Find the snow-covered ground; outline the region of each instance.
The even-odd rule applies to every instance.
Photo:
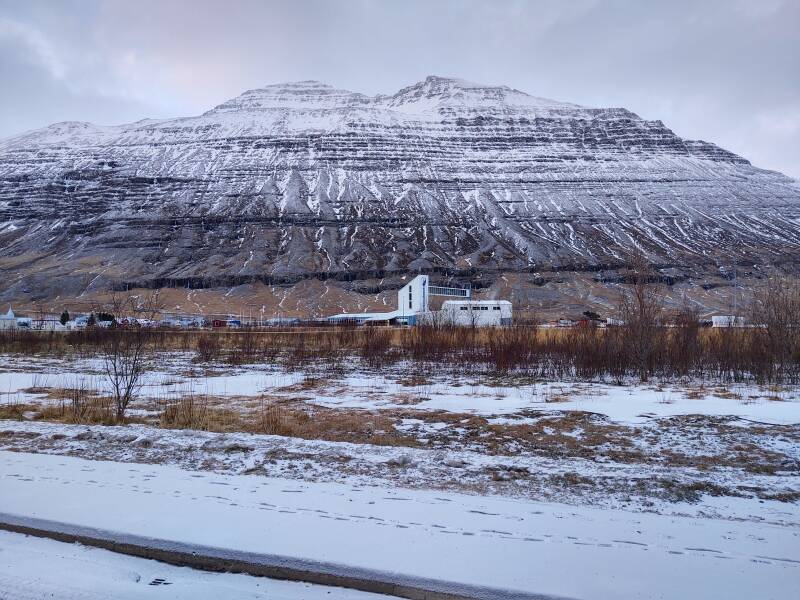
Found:
[[[334,598],[344,600],[387,600],[386,596],[344,589],[281,581],[238,574],[205,572],[119,554],[100,549],[0,531],[0,600],[37,600],[54,597],[59,600],[139,600],[150,597],[174,600],[213,600],[230,599],[253,600],[318,600]]]
[[[380,371],[368,370],[331,377],[326,375],[306,390],[300,385],[314,374],[313,369],[287,372],[271,365],[251,365],[232,367],[225,365],[199,366],[191,362],[192,354],[169,353],[158,358],[153,369],[144,376],[140,393],[141,398],[175,398],[192,394],[247,400],[268,395],[273,398],[302,399],[313,404],[334,408],[388,409],[412,406],[417,410],[467,413],[483,416],[512,417],[531,410],[550,412],[586,411],[604,415],[617,422],[637,424],[654,417],[685,415],[733,416],[762,423],[800,424],[800,389],[795,386],[776,389],[752,384],[723,385],[696,381],[641,384],[630,382],[620,386],[602,382],[522,382],[509,379],[489,382],[486,378],[448,374],[426,376],[419,381],[409,378],[405,366]],[[0,356],[0,403],[38,401],[45,393],[30,390],[84,386],[102,393],[109,391],[101,359],[52,359]]]
[[[276,554],[425,578],[582,598],[788,598],[800,594],[800,389],[697,381],[611,384],[603,381],[534,381],[520,377],[487,377],[396,366],[374,370],[355,360],[342,372],[311,363],[290,371],[275,365],[197,364],[191,354],[175,352],[156,357],[128,414],[136,422],[118,426],[71,422],[62,389],[78,386],[100,395],[108,393],[100,359],[0,356],[0,410],[15,420],[0,421],[0,512],[226,549]],[[186,421],[165,421],[166,408],[188,398],[213,419],[192,421],[194,429],[176,429]]]
[[[144,464],[160,464],[224,474],[260,475],[306,482],[322,481],[363,486],[391,485],[404,488],[438,489],[517,498],[533,498],[676,515],[705,515],[717,518],[800,524],[800,507],[795,500],[800,494],[800,481],[794,468],[800,448],[796,444],[786,449],[786,468],[773,472],[748,469],[746,464],[734,465],[678,464],[676,448],[662,461],[655,458],[628,462],[601,454],[588,457],[570,455],[547,457],[526,452],[491,454],[481,450],[418,448],[312,440],[278,436],[163,429],[139,425],[120,427],[71,425],[41,422],[7,421],[0,423],[0,449]]]
[[[207,370],[193,366],[190,355],[171,353],[158,359],[150,370],[143,375],[139,392],[143,398],[162,397],[166,395],[179,396],[191,393],[218,396],[255,396],[273,389],[296,384],[303,379],[303,373],[286,373],[273,368],[226,368],[222,371],[216,369],[207,374]],[[48,358],[23,358],[0,355],[0,402],[24,402],[40,399],[43,394],[30,389],[84,387],[102,393],[110,393],[111,387],[105,374],[102,358],[70,358],[65,360]]]
[[[69,457],[0,452],[0,512],[191,544],[292,557],[467,584],[596,600],[638,598],[671,598],[782,599],[800,596],[800,532],[797,527],[744,521],[672,516],[430,491],[313,482],[186,471],[169,466],[90,461]]]
[[[641,423],[649,418],[692,414],[736,416],[744,419],[770,423],[800,423],[800,390],[787,391],[777,394],[757,385],[701,386],[697,383],[653,385],[631,383],[620,386],[602,383],[545,382],[519,385],[512,382],[491,385],[469,378],[464,382],[444,377],[422,385],[404,385],[378,374],[347,377],[338,381],[331,391],[323,389],[309,396],[309,401],[325,406],[344,408],[395,408],[405,405],[403,396],[415,396],[414,408],[419,410],[461,412],[484,416],[509,415],[529,410],[553,412],[586,411],[604,415],[617,422]]]

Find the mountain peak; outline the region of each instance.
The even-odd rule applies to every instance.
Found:
[[[506,86],[490,86],[455,77],[433,75],[429,75],[422,81],[409,87],[421,86],[433,91],[460,89],[470,89],[496,87],[510,89]]]
[[[260,88],[249,90],[240,95],[217,106],[206,114],[210,114],[243,111],[259,111],[284,108],[290,109],[295,108],[310,109],[319,108],[332,108],[336,106],[362,103],[369,98],[365,95],[342,89],[314,80],[301,81],[273,84]]]
[[[316,110],[321,109],[347,109],[359,106],[381,109],[387,108],[410,114],[436,113],[440,109],[460,111],[485,110],[491,112],[512,110],[567,111],[585,108],[577,105],[533,96],[504,85],[486,85],[455,77],[430,75],[423,80],[403,88],[391,95],[370,96],[336,87],[316,80],[307,80],[274,84],[250,90],[214,108],[206,114],[214,114],[243,111],[262,111],[276,109]]]
[[[534,96],[505,85],[491,85],[481,84],[458,78],[430,75],[424,80],[402,89],[390,97],[390,105],[401,109],[412,110],[421,108],[435,110],[440,108],[457,109],[490,109],[495,111],[515,108],[549,110],[568,110],[583,109],[584,107],[577,105]]]
[[[480,84],[458,78],[430,75],[423,80],[401,89],[391,97],[398,99],[442,98],[447,98],[465,94],[491,90],[502,91],[512,91],[506,86],[492,86]]]
[[[335,89],[332,85],[316,80],[302,80],[300,81],[288,82],[273,84],[269,84],[260,89],[275,89],[300,90]]]

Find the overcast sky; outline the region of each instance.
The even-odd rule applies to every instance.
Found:
[[[682,137],[712,141],[747,158],[758,166],[800,176],[800,0],[395,0],[185,0],[0,0],[0,138],[62,120],[84,120],[111,125],[143,118],[194,115],[246,90],[272,83],[311,79],[366,93],[391,93],[430,74],[460,77],[481,83],[504,84],[536,95],[593,106],[622,106],[650,119],[660,119]]]

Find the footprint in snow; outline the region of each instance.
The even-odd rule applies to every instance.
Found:
[[[510,532],[503,531],[499,530],[487,529],[482,529],[481,532],[486,533],[490,533],[504,535],[512,535],[512,533]]]
[[[633,545],[639,546],[646,547],[649,545],[648,544],[640,542],[635,541],[623,540],[611,540],[616,543],[617,543]]]
[[[758,558],[773,561],[777,561],[795,564],[800,564],[800,560],[786,558],[757,555],[756,558]]]

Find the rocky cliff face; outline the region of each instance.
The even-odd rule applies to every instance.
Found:
[[[104,127],[74,122],[60,123],[0,142],[0,289],[4,297],[69,294],[122,285],[215,287],[248,282],[289,283],[311,278],[342,280],[373,279],[408,271],[447,272],[454,274],[612,269],[624,263],[632,251],[641,251],[662,268],[693,270],[730,265],[795,264],[800,253],[800,188],[786,176],[752,167],[748,161],[709,143],[681,139],[659,121],[647,121],[622,108],[589,108],[537,98],[509,88],[482,86],[454,79],[431,77],[389,96],[372,97],[309,81],[251,90],[199,116]]]

